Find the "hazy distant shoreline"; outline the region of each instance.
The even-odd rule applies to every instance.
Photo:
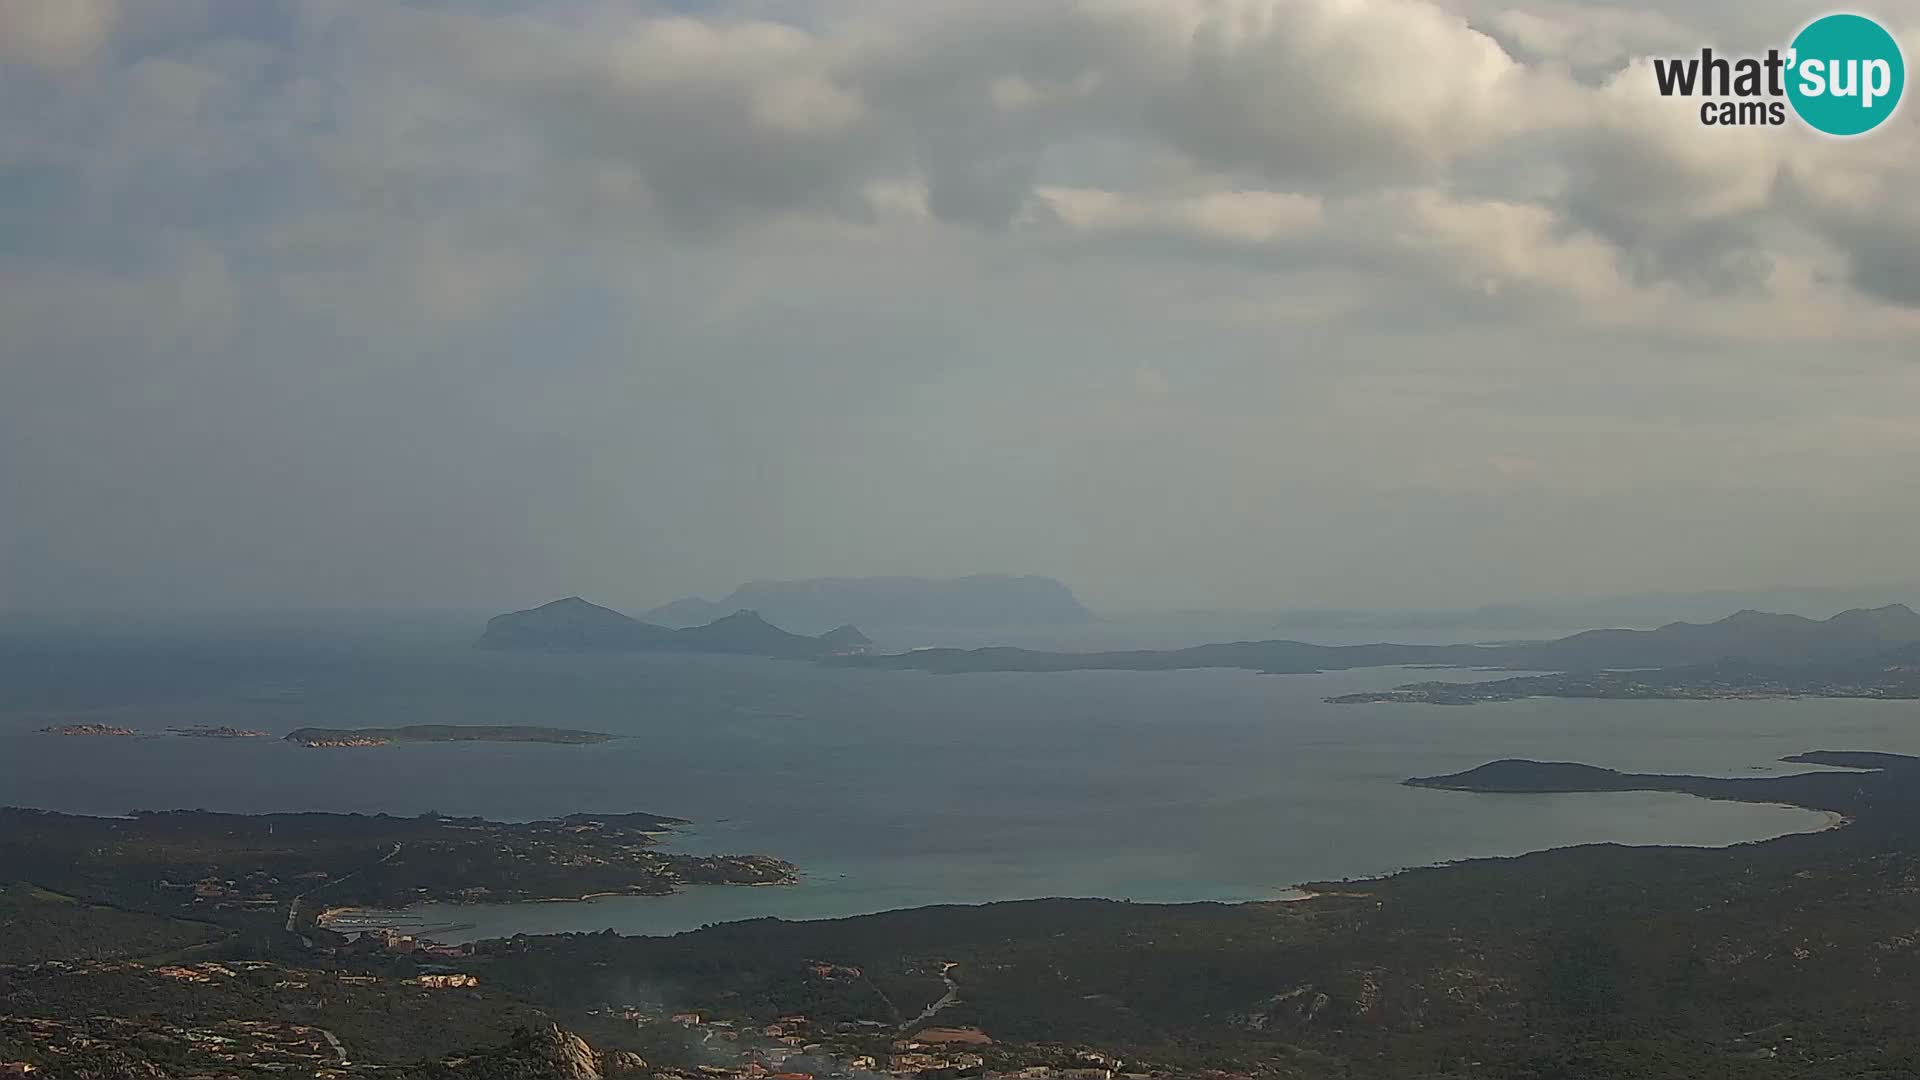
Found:
[[[589,745],[607,742],[622,737],[603,732],[534,726],[436,725],[411,725],[391,728],[301,728],[284,735],[284,741],[311,748],[368,747],[404,743],[484,742],[505,743],[540,743],[570,745]]]

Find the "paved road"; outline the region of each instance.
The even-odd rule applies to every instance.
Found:
[[[948,988],[943,996],[929,1005],[916,1017],[900,1027],[899,1033],[904,1034],[932,1019],[936,1014],[959,1001],[959,987],[949,973],[959,965],[953,962],[942,963],[941,977]]]
[[[287,932],[294,932],[300,902],[313,893],[351,879],[367,868],[363,868],[338,879],[332,879],[317,885],[295,896],[290,900],[289,911],[285,928]],[[391,850],[371,865],[379,865],[388,861],[400,853],[403,843],[396,842]]]
[[[346,1049],[339,1039],[329,1030],[322,1028],[314,1028],[318,1033],[327,1041],[338,1057],[338,1064],[345,1067],[351,1063]]]

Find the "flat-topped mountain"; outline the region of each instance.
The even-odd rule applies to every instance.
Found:
[[[1048,577],[983,574],[947,579],[906,577],[821,578],[789,581],[759,581],[744,583],[718,602],[699,598],[684,598],[642,614],[645,621],[666,626],[688,626],[709,621],[738,609],[754,610],[780,625],[811,631],[852,623],[874,627],[978,627],[1055,625],[1085,623],[1093,617],[1065,584]]]
[[[771,624],[754,611],[740,610],[697,626],[676,629],[644,622],[576,597],[564,598],[538,607],[492,617],[476,645],[499,650],[565,652],[620,651],[698,652],[786,658],[815,658],[856,653],[871,643],[853,626],[844,626],[817,637],[794,634]]]

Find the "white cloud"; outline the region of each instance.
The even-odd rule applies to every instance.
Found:
[[[1537,3],[1524,8],[1509,7],[1492,10],[1485,15],[1488,31],[1509,44],[1514,55],[1528,62],[1556,61],[1581,70],[1616,69],[1631,60],[1655,53],[1682,54],[1703,44],[1698,30],[1684,25],[1670,15],[1640,9],[1585,6],[1567,3]]]
[[[1425,0],[1237,0],[1229,3],[1175,3],[1155,5],[1164,52],[1152,86],[1151,103],[1161,135],[1174,144],[1223,165],[1252,167],[1280,179],[1417,178],[1439,174],[1459,158],[1541,122],[1540,108],[1554,92],[1551,76],[1526,69],[1465,20]]]

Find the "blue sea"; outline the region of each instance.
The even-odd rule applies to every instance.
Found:
[[[562,657],[491,655],[458,648],[344,649],[271,645],[0,653],[0,803],[90,813],[169,808],[471,814],[517,820],[576,812],[652,811],[693,820],[670,841],[674,850],[771,853],[803,867],[797,887],[696,887],[671,897],[419,909],[422,921],[466,926],[441,938],[578,930],[665,934],[731,919],[837,917],[911,906],[1055,896],[1111,897],[1151,903],[1286,897],[1297,882],[1378,875],[1413,866],[1584,843],[1724,845],[1828,826],[1826,816],[1793,808],[1713,802],[1672,794],[1480,795],[1405,788],[1404,777],[1451,772],[1507,756],[1570,760],[1630,770],[1748,775],[1787,771],[1779,757],[1816,748],[1920,752],[1920,703],[1851,701],[1697,702],[1525,701],[1467,707],[1324,704],[1323,697],[1420,679],[1493,676],[1382,669],[1284,677],[1229,671],[937,675],[836,669],[791,662],[690,656]],[[383,726],[408,723],[525,724],[603,730],[623,737],[601,745],[435,744],[319,751],[271,739],[192,739],[163,735],[170,725],[227,724],[282,733],[303,726]],[[148,733],[137,739],[38,735],[47,723],[115,723]]]

